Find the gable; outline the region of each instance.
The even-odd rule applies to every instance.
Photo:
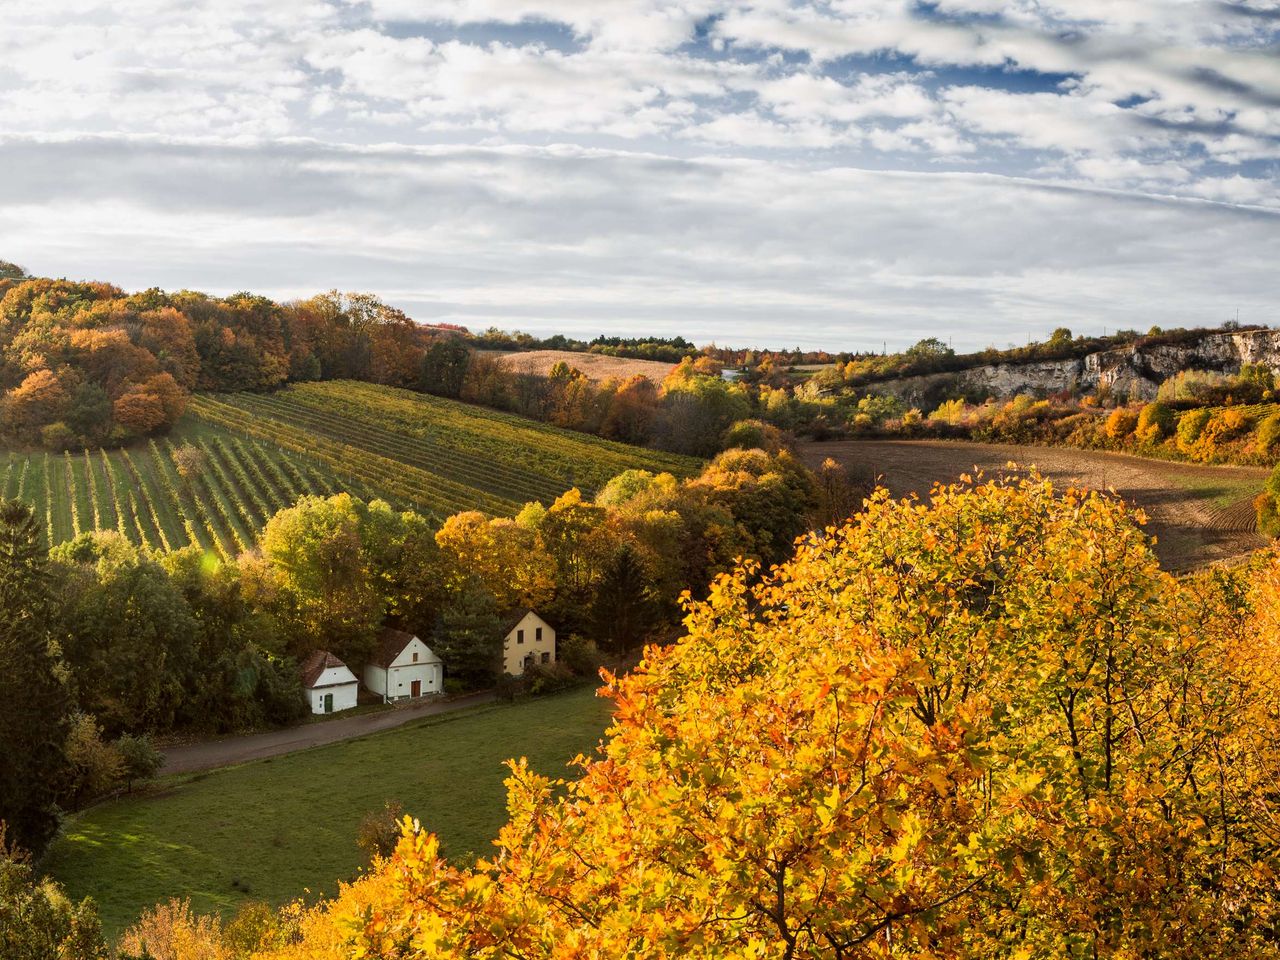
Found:
[[[555,630],[534,611],[529,610],[510,628],[505,637],[508,640],[514,640],[519,630],[526,630],[526,637],[532,637],[537,627],[543,628],[545,637],[555,637]]]
[[[389,663],[388,667],[398,667],[410,665],[414,665],[414,654],[418,654],[417,664],[442,663],[441,659],[419,638],[414,636]]]

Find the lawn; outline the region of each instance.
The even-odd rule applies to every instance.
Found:
[[[98,903],[108,935],[115,936],[145,908],[170,897],[189,897],[197,911],[230,913],[245,899],[263,899],[277,905],[304,894],[331,894],[340,880],[354,877],[363,861],[354,839],[362,815],[394,799],[441,837],[445,855],[461,862],[487,850],[505,818],[504,760],[525,755],[537,771],[559,776],[575,755],[592,750],[607,725],[610,704],[585,687],[558,696],[448,715],[367,737],[218,771],[162,782],[152,795],[99,805],[74,818],[44,864],[74,899],[92,895]]]

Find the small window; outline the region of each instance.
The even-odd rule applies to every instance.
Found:
[[[550,661],[550,656],[549,652],[543,652],[541,655],[541,664],[548,664]]]
[[[543,638],[543,628],[538,626],[535,630],[535,639],[540,642]]]
[[[524,644],[524,629],[517,630],[517,644]]]
[[[419,652],[414,652],[412,656],[412,662],[416,664],[419,660]]]

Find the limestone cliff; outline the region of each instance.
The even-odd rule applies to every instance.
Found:
[[[1153,399],[1161,382],[1183,370],[1194,369],[1230,373],[1238,372],[1242,364],[1265,364],[1280,376],[1280,330],[1265,329],[1236,332],[1212,332],[1194,340],[1177,343],[1134,344],[1129,346],[1093,353],[1077,359],[989,364],[954,373],[943,373],[886,381],[869,388],[877,392],[890,392],[908,399],[923,396],[951,380],[957,388],[1001,398],[1021,393],[1048,394],[1070,389],[1094,390],[1102,386],[1121,396],[1144,400]]]

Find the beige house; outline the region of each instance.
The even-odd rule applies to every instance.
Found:
[[[534,664],[550,664],[556,661],[556,631],[534,611],[523,608],[513,613],[507,624],[503,650],[503,662],[504,672],[512,676],[522,676],[527,666]]]

